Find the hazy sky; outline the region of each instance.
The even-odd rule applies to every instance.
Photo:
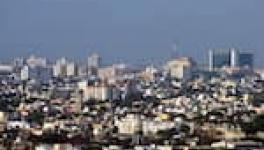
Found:
[[[209,48],[218,48],[235,47],[254,52],[258,64],[264,64],[264,0],[0,0],[0,59],[4,60],[18,56],[24,56],[32,53],[43,56],[47,56],[53,59],[64,55],[70,58],[84,60],[89,53],[96,51],[103,56],[105,62],[127,61],[133,63],[155,60],[159,61],[174,54],[172,45],[176,44],[177,50],[180,55],[192,56],[200,61],[206,58],[206,54]]]

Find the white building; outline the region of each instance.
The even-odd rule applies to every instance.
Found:
[[[229,51],[231,51],[230,54],[231,52],[230,56],[231,54],[230,58],[231,56],[231,67],[237,67],[238,65],[239,57],[238,59],[239,52],[235,49],[233,48]]]
[[[77,73],[77,68],[75,64],[76,63],[71,62],[67,64],[66,73],[67,76],[75,76]]]
[[[67,67],[67,62],[66,58],[62,58],[58,60],[57,60],[54,66],[53,67],[54,71],[53,72],[55,77],[62,76],[66,76],[67,72],[66,65]]]
[[[95,53],[93,54],[92,55],[88,57],[88,67],[91,68],[96,68],[100,67],[101,63],[101,59],[99,55]]]
[[[67,58],[62,58],[58,60],[57,60],[54,66],[53,67],[54,72],[53,70],[53,72],[55,77],[64,76],[73,76],[77,74],[77,68],[74,62],[70,62],[65,59]]]
[[[28,66],[24,66],[21,70],[20,76],[21,74],[21,80],[28,80],[29,78],[29,67]]]

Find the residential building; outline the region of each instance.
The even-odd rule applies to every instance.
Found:
[[[54,75],[56,77],[62,77],[73,76],[77,74],[77,67],[74,62],[71,62],[66,59],[66,58],[62,58],[58,60],[57,60],[54,66],[53,65]]]

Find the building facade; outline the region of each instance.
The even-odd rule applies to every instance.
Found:
[[[236,67],[243,68],[247,67],[252,68],[253,66],[253,60],[254,62],[253,54],[239,51],[239,50],[232,48],[230,49],[221,49],[209,50],[209,70],[213,71],[214,70],[220,69],[225,67],[229,67],[236,68]]]
[[[179,59],[172,60],[167,63],[166,68],[170,74],[170,76],[176,78],[185,80],[186,79],[190,79],[192,75],[192,74],[195,64],[192,60],[191,58],[184,57],[182,58],[177,58]]]

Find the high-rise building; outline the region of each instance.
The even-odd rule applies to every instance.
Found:
[[[47,65],[47,59],[45,58],[37,57],[33,55],[31,55],[27,60],[26,58],[26,63],[27,64],[23,65],[23,60],[17,60],[17,63],[19,64],[16,64],[20,71],[20,76],[21,80],[34,80],[39,82],[46,83],[51,79],[52,75],[52,68]],[[24,66],[19,66],[22,65]]]
[[[75,63],[73,62],[69,62],[67,65],[66,71],[66,75],[69,76],[75,76],[77,73],[77,67]]]
[[[239,53],[236,49],[232,48],[231,50],[230,48],[230,62],[231,62],[230,66],[233,67],[237,67],[238,66],[239,54]]]
[[[235,60],[235,56],[236,57],[234,52],[233,51],[231,55],[231,51],[226,49],[218,49],[216,50],[210,50],[209,53],[209,66],[211,71],[215,69],[219,69],[225,67],[231,67],[229,66],[234,65],[236,64],[234,58]]]
[[[46,83],[51,79],[52,75],[52,68],[48,67],[38,66],[34,67],[26,65],[21,69],[21,71],[20,76],[21,74],[21,80],[34,80],[38,81],[42,83]]]
[[[95,53],[93,54],[92,55],[88,57],[88,68],[96,68],[100,67],[101,63],[101,59],[99,55]]]
[[[249,68],[253,68],[254,66],[254,55],[250,53],[244,52],[242,53],[240,53],[239,56],[239,67],[245,68],[245,67]]]
[[[253,54],[249,53],[241,52],[233,48],[231,49],[222,49],[210,50],[209,53],[209,69],[212,71],[216,69],[220,69],[224,67],[230,67],[234,68],[239,67],[247,67],[252,68],[253,66]]]
[[[84,77],[88,75],[88,69],[86,65],[82,65],[78,66],[78,71],[77,69],[78,73],[77,72],[78,76]]]
[[[73,76],[77,74],[77,68],[74,62],[70,62],[65,59],[67,58],[62,58],[58,60],[57,60],[54,66],[53,65],[54,75],[55,77],[64,76]]]
[[[67,62],[66,58],[62,58],[58,60],[57,60],[54,66],[53,67],[54,71],[53,72],[55,77],[62,76],[66,76],[67,74]]]

